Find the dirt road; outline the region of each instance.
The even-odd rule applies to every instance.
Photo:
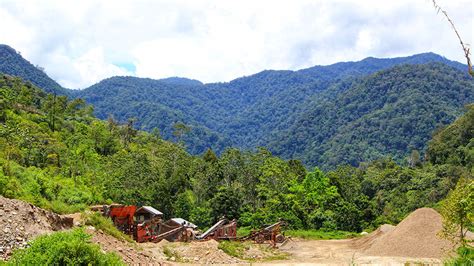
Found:
[[[280,249],[290,254],[289,260],[281,261],[276,261],[261,263],[258,265],[273,265],[277,264],[292,265],[371,265],[406,265],[406,263],[422,263],[432,265],[442,265],[442,261],[437,259],[429,258],[417,258],[395,257],[384,257],[370,256],[365,254],[357,248],[357,240],[348,239],[346,240],[293,240],[284,245]]]

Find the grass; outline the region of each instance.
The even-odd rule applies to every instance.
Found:
[[[319,240],[340,239],[353,238],[359,236],[359,234],[351,232],[343,231],[333,231],[313,230],[286,230],[285,233],[286,236],[313,240]]]
[[[251,230],[252,230],[251,227],[239,227],[237,230],[237,237],[242,237],[247,235],[250,234]]]
[[[172,260],[170,259],[174,258],[173,261],[180,262],[185,262],[182,258],[180,254],[168,246],[164,246],[163,248],[163,252],[167,259],[168,260]]]
[[[227,254],[233,257],[239,258],[242,259],[246,259],[244,255],[245,251],[249,249],[249,246],[242,242],[238,241],[220,241],[218,245],[218,248],[222,250]]]
[[[217,247],[222,250],[230,256],[234,257],[251,262],[260,261],[265,261],[284,260],[288,259],[289,254],[285,253],[273,248],[268,245],[262,244],[255,244],[250,241],[241,242],[239,241],[221,241]],[[260,251],[256,254],[259,254],[259,258],[253,257],[247,252],[251,249],[257,249]],[[255,254],[254,251],[250,253]]]
[[[98,230],[102,230],[103,232],[112,236],[120,240],[135,244],[135,241],[129,236],[125,234],[116,228],[112,221],[108,218],[103,216],[100,214],[96,212],[86,212],[82,214],[82,218],[83,220],[85,225],[89,225],[94,227]]]

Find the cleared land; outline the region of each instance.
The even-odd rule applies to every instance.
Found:
[[[438,234],[442,227],[442,218],[435,210],[428,208],[421,208],[412,213],[396,226],[384,225],[368,235],[352,239],[332,240],[307,240],[296,238],[290,239],[277,249],[273,249],[264,244],[259,245],[249,242],[227,246],[232,249],[233,255],[225,253],[216,241],[181,243],[170,243],[166,241],[154,243],[133,244],[116,239],[99,230],[89,227],[88,232],[93,236],[92,241],[100,245],[104,251],[116,252],[129,264],[150,264],[155,265],[180,264],[233,264],[243,265],[247,264],[274,265],[348,265],[352,264],[363,265],[402,265],[406,263],[421,263],[433,265],[442,264],[443,260],[451,255],[454,246],[448,241],[439,237]],[[28,245],[25,243],[38,235],[68,229],[73,224],[72,219],[67,219],[24,202],[0,197],[0,237],[0,258],[7,259],[12,249]],[[67,217],[74,219],[75,224],[78,217]]]

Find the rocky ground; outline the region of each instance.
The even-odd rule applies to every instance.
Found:
[[[67,229],[72,227],[72,220],[37,207],[31,204],[18,200],[9,199],[0,196],[0,259],[6,259],[10,256],[13,249],[18,248],[23,248],[28,245],[28,241],[38,235],[45,234],[59,230]]]
[[[453,248],[452,243],[440,238],[438,234],[442,227],[441,217],[434,209],[423,208],[415,211],[396,226],[384,225],[369,234],[355,239],[335,240],[301,240],[297,239],[289,240],[276,251],[264,245],[245,243],[244,254],[239,254],[238,258],[230,256],[218,248],[219,243],[213,240],[200,242],[196,241],[188,243],[170,243],[164,240],[159,243],[131,243],[117,239],[91,227],[87,227],[87,232],[92,235],[92,241],[100,245],[104,252],[116,252],[128,265],[236,264],[254,264],[271,265],[275,264],[286,265],[347,265],[351,264],[366,265],[403,265],[407,263],[419,263],[431,265],[442,264],[444,259],[450,255]],[[28,247],[28,241],[39,235],[70,228],[75,224],[80,225],[80,215],[61,216],[22,201],[9,199],[0,196],[0,260],[8,259],[13,249]],[[279,255],[287,253],[287,259],[276,261],[267,259],[278,258],[275,254]]]
[[[164,259],[156,256],[151,252],[139,247],[137,243],[131,243],[124,241],[119,240],[109,235],[104,233],[100,230],[97,230],[92,227],[87,227],[86,232],[92,235],[92,242],[100,245],[103,251],[108,252],[114,252],[122,258],[124,262],[130,265],[169,265]]]

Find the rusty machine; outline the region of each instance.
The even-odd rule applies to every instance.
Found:
[[[269,243],[274,247],[275,247],[277,243],[283,243],[286,239],[284,235],[282,234],[281,229],[282,226],[285,226],[285,222],[281,221],[278,222],[273,224],[265,227],[261,229],[252,231],[251,233],[246,236],[239,238],[239,240],[243,241],[248,240],[252,240],[255,242],[259,244],[265,243],[265,242]]]
[[[217,240],[236,240],[237,238],[237,224],[236,220],[232,220],[230,221],[224,218],[223,218],[207,230],[207,231],[200,235],[196,236],[197,241],[198,240],[208,240],[212,239]]]
[[[194,238],[193,230],[184,224],[164,222],[162,219],[163,213],[150,206],[143,206],[138,208],[134,205],[129,206],[116,204],[104,206],[97,211],[102,211],[103,215],[111,218],[115,226],[124,233],[133,237],[138,242],[158,242],[166,238],[169,241],[188,241]]]

